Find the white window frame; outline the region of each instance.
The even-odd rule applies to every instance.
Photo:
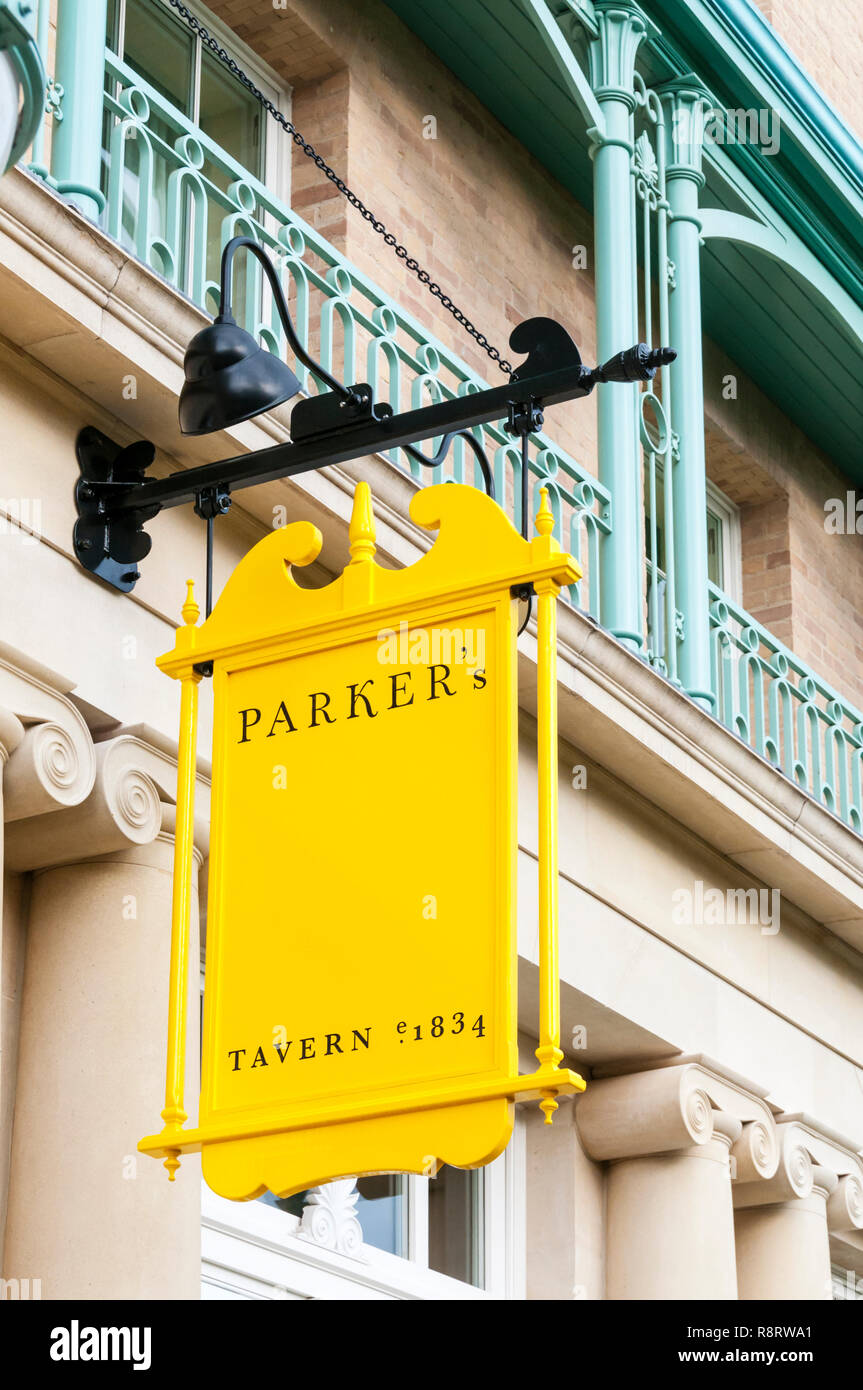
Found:
[[[299,1234],[300,1218],[255,1200],[238,1204],[217,1196],[202,1183],[202,1299],[254,1299],[277,1300],[308,1298],[375,1300],[490,1300],[525,1298],[525,1129],[517,1114],[513,1137],[505,1153],[482,1171],[485,1288],[480,1288],[428,1269],[428,1179],[411,1175],[408,1180],[408,1256],[404,1258],[365,1244],[356,1258],[329,1250]]]
[[[265,96],[290,120],[292,88],[225,24],[200,2],[195,9],[208,30],[244,69]],[[290,205],[292,144],[288,137],[279,138],[282,132],[262,108],[264,139],[264,167],[261,175],[256,174],[275,197]],[[201,57],[202,45],[199,38],[195,37],[193,82],[194,108],[189,120],[197,127],[199,114]],[[120,34],[124,36],[127,0],[118,0],[118,26]],[[163,0],[156,0],[177,23],[178,14]]]
[[[722,529],[722,582],[720,586],[733,602],[742,604],[742,556],[740,508],[708,478],[706,478],[706,510],[712,512],[720,521]],[[657,461],[657,475],[665,481],[665,470],[661,462]],[[642,498],[645,508],[647,498]],[[666,547],[670,539],[666,537]],[[705,514],[705,526],[708,519]]]
[[[722,582],[720,586],[733,602],[742,604],[742,553],[740,512],[736,504],[713,483],[706,479],[707,508],[720,520],[722,531]]]

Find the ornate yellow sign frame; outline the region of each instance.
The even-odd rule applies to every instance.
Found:
[[[260,541],[236,568],[211,616],[200,628],[191,582],[174,650],[158,660],[159,669],[182,682],[164,1129],[138,1143],[141,1151],[162,1159],[173,1181],[181,1153],[201,1151],[205,1179],[222,1196],[248,1200],[269,1188],[281,1196],[338,1177],[385,1171],[434,1172],[438,1160],[469,1168],[491,1161],[509,1142],[515,1100],[538,1099],[550,1124],[559,1095],[584,1090],[583,1079],[560,1065],[557,924],[557,764],[556,601],[562,586],[580,579],[580,569],[552,537],[553,519],[544,488],[533,541],[522,539],[496,504],[472,487],[448,484],[418,491],[409,509],[414,522],[440,534],[427,554],[413,566],[393,572],[376,564],[374,523],[368,483],[358,483],[349,533],[351,561],[339,578],[321,589],[301,588],[291,572],[316,560],[323,538],[310,523],[292,523]],[[226,897],[225,880],[251,828],[236,816],[242,782],[237,746],[249,743],[252,709],[235,710],[233,693],[306,661],[312,668],[404,623],[425,629],[461,620],[479,623],[496,654],[493,706],[496,805],[490,819],[489,996],[494,1036],[466,1062],[461,1011],[433,1021],[443,1065],[436,1071],[424,1062],[413,1076],[407,1054],[392,1045],[406,1040],[402,1020],[370,1083],[309,1087],[286,1100],[284,1087],[268,1096],[260,1077],[236,1076],[245,1045],[229,1052],[236,1065],[225,1068],[226,1024],[263,985],[266,964],[243,949],[236,898]],[[532,584],[537,597],[537,667],[539,955],[539,1068],[530,1075],[517,1076],[515,939],[517,604],[512,591]],[[201,1105],[198,1128],[185,1129],[184,1080],[198,682],[203,662],[213,663],[215,714],[210,895]],[[375,731],[363,720],[360,747],[373,759]],[[393,994],[399,966],[391,962],[378,1001]],[[282,704],[272,731],[293,727],[288,709]],[[313,1037],[301,1039],[301,1058],[315,1057]],[[327,1033],[327,1051],[343,1052],[338,1033]],[[252,1068],[269,1066],[261,1045]],[[282,1061],[291,1044],[273,1042]],[[254,880],[241,889],[256,900]],[[487,682],[475,675],[474,690]]]

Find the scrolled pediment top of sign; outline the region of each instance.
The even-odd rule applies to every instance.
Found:
[[[373,608],[386,608],[423,599],[486,592],[542,580],[561,586],[577,582],[582,572],[573,557],[562,551],[553,534],[553,518],[544,489],[535,538],[526,542],[495,502],[472,486],[448,483],[431,486],[416,493],[409,508],[412,520],[426,530],[439,532],[432,546],[415,564],[396,570],[380,567],[375,558],[375,527],[369,483],[357,483],[349,534],[351,560],[339,576],[321,588],[300,587],[292,575],[293,568],[311,565],[321,552],[322,533],[310,522],[292,522],[259,541],[235,568],[208,620],[198,628],[189,620],[179,629],[175,649],[157,660],[166,674],[179,675],[193,657],[196,663],[258,640],[347,618]]]

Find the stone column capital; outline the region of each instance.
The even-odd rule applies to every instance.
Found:
[[[21,721],[9,710],[4,707],[0,706],[0,771],[8,764],[9,759],[24,738],[25,728]]]
[[[863,1168],[856,1154],[835,1137],[818,1131],[808,1119],[795,1116],[778,1116],[776,1126],[779,1148],[778,1162],[773,1173],[755,1171],[744,1164],[738,1165],[734,1187],[734,1204],[737,1209],[806,1200],[813,1196],[827,1200],[828,1221],[835,1232],[863,1230]]]
[[[8,647],[0,646],[0,731],[0,742],[7,754],[4,776],[4,821],[16,821],[58,808],[77,804],[90,793],[96,773],[92,739],[83,716],[68,697],[73,685]]]
[[[839,1177],[835,1188],[827,1200],[828,1231],[863,1251],[863,1173],[848,1173]]]
[[[6,825],[6,859],[10,868],[21,872],[88,860],[128,848],[150,844],[161,834],[173,835],[176,791],[176,759],[164,749],[145,742],[135,733],[124,733],[93,745],[94,775],[91,790],[78,804],[12,821]],[[206,858],[209,814],[208,784],[200,781],[195,829],[196,847],[201,858]]]
[[[745,1122],[740,1136],[731,1149],[731,1177],[739,1183],[763,1181],[773,1178],[777,1172],[780,1156],[780,1147],[775,1124],[761,1119]]]
[[[769,1150],[773,1129],[769,1110],[761,1097],[747,1093],[741,1087],[698,1063],[687,1062],[591,1081],[576,1105],[576,1120],[583,1145],[592,1159],[611,1160],[669,1153],[707,1144],[712,1138],[723,1142],[726,1150],[741,1154]],[[750,1133],[740,1148],[746,1127]]]

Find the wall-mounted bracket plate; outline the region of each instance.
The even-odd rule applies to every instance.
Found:
[[[149,441],[141,441],[122,447],[90,425],[80,431],[76,443],[76,454],[80,471],[75,494],[78,516],[73,535],[75,555],[83,567],[123,592],[130,592],[139,577],[137,562],[148,555],[152,540],[140,528],[160,511],[159,504],[115,511],[112,504],[120,497],[127,495],[145,481],[146,471],[155,456],[155,448]]]

